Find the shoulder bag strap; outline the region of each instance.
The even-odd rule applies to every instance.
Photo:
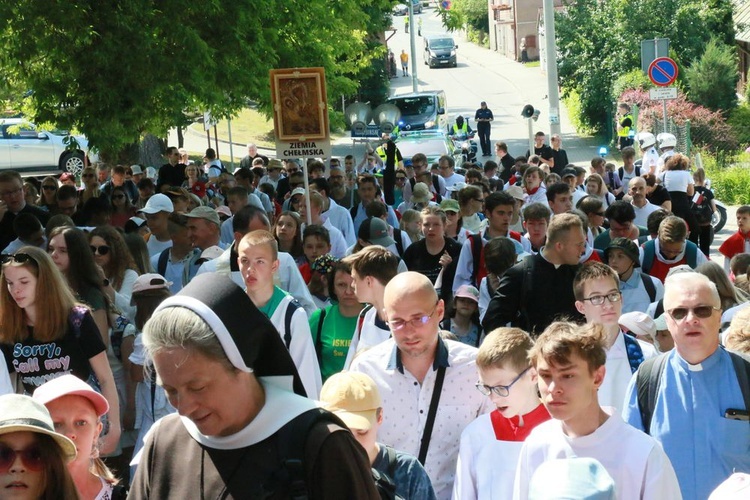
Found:
[[[738,353],[727,351],[731,358],[742,394],[744,401],[746,411],[750,411],[750,361]]]
[[[427,418],[421,439],[418,460],[424,466],[427,455],[435,420],[445,375],[446,368],[442,366],[437,369],[437,374],[434,386]]]

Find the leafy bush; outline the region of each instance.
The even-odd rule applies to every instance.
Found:
[[[750,106],[744,105],[736,108],[732,111],[728,122],[732,129],[739,143],[742,147],[746,147],[750,145]]]
[[[684,125],[686,121],[690,119],[691,133],[691,140],[695,146],[706,148],[709,152],[726,154],[737,150],[738,146],[737,138],[729,124],[725,120],[721,112],[712,111],[705,107],[687,101],[684,95],[680,94],[677,99],[667,101],[667,114],[679,126]],[[655,123],[662,120],[663,115],[661,102],[650,100],[648,92],[643,90],[628,90],[620,96],[619,101],[639,105],[638,126],[639,131],[654,130]]]
[[[569,114],[571,120],[578,133],[595,135],[596,131],[591,125],[591,124],[585,121],[585,117],[582,111],[582,104],[579,93],[575,90],[571,90],[563,98],[563,102]]]
[[[750,204],[750,168],[742,166],[721,167],[717,158],[708,152],[704,152],[702,155],[704,169],[706,170],[707,178],[711,179],[711,184],[715,197],[725,203],[732,205]]]
[[[653,87],[653,85],[647,75],[646,75],[639,69],[634,69],[618,77],[613,84],[613,96],[621,96],[626,90],[647,90]]]
[[[726,45],[713,38],[707,46],[702,56],[684,71],[685,79],[689,89],[689,96],[691,101],[700,103],[710,109],[717,111],[727,111],[733,109],[737,103],[736,87],[739,77],[735,45]]]

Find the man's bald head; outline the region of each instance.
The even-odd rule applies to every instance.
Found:
[[[398,274],[391,280],[385,288],[384,295],[384,306],[387,308],[392,304],[398,303],[406,297],[419,298],[431,303],[437,302],[438,297],[433,284],[426,276],[420,273],[410,271]]]

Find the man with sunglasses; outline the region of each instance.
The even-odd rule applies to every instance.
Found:
[[[186,179],[185,171],[186,165],[180,162],[180,153],[177,147],[172,146],[167,148],[166,155],[168,162],[159,168],[157,179],[156,192],[161,193],[168,191],[173,187],[180,187]]]
[[[659,441],[672,463],[685,499],[703,499],[734,472],[750,473],[750,423],[748,419],[748,400],[750,396],[748,361],[719,346],[719,331],[721,324],[720,298],[715,284],[701,274],[689,272],[670,275],[665,284],[664,306],[668,328],[674,341],[675,349],[643,364],[631,382],[623,415],[631,425],[648,433]]]
[[[605,369],[607,374],[598,390],[599,405],[621,410],[632,374],[645,359],[655,357],[657,353],[653,346],[623,333],[619,325],[619,319],[622,313],[622,295],[619,289],[619,279],[616,272],[608,266],[599,262],[594,262],[581,268],[576,275],[573,282],[576,309],[585,316],[587,324],[602,324],[605,333],[604,344],[606,355]]]
[[[384,311],[393,337],[361,353],[352,361],[351,370],[367,374],[375,381],[382,397],[384,413],[401,416],[384,422],[379,434],[383,441],[399,449],[418,457],[428,473],[438,499],[444,500],[451,497],[461,433],[465,427],[480,415],[489,412],[492,406],[491,401],[475,389],[477,349],[455,341],[441,339],[439,324],[444,315],[445,306],[438,296],[429,278],[417,272],[405,272],[396,276],[386,285],[384,293]]]
[[[5,248],[18,236],[13,228],[13,223],[16,217],[21,213],[29,213],[34,215],[45,227],[49,219],[50,214],[38,207],[26,204],[23,188],[23,182],[20,173],[10,170],[0,172],[0,248]]]

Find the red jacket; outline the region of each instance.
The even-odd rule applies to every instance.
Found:
[[[750,234],[747,236],[742,233],[739,230],[722,243],[719,249],[720,253],[730,259],[737,254],[745,252],[745,243],[746,239],[750,239]]]

